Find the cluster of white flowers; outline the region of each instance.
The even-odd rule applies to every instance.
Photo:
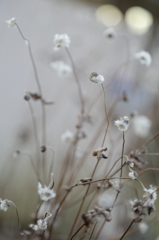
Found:
[[[4,211],[5,213],[7,211],[10,206],[11,206],[12,202],[6,199],[4,200],[3,201],[0,197],[0,210]]]
[[[61,136],[61,141],[66,142],[71,142],[73,140],[74,136],[74,135],[70,130],[66,130]]]
[[[148,52],[144,51],[141,51],[139,52],[134,55],[135,59],[137,59],[140,63],[141,64],[147,66],[147,67],[150,66],[150,65],[152,61],[151,56]]]
[[[57,50],[62,47],[69,47],[70,43],[70,39],[67,34],[56,34],[54,37],[54,46],[55,44],[54,50]]]
[[[119,119],[121,120],[118,120],[114,121],[114,123],[118,128],[120,131],[126,131],[128,129],[129,123],[129,118],[126,116],[123,117]]]
[[[150,119],[143,115],[139,116],[136,116],[133,121],[133,125],[135,134],[142,138],[143,138],[147,137],[150,131],[152,123]]]
[[[46,213],[46,217],[43,219],[39,219],[37,222],[37,224],[31,224],[28,226],[34,230],[34,231],[43,230],[43,231],[47,229],[47,222],[50,217],[52,217],[52,214],[50,213]]]
[[[14,27],[16,23],[16,19],[14,17],[9,20],[6,20],[6,22],[8,25],[8,27]]]
[[[62,61],[55,61],[50,63],[50,67],[55,70],[56,70],[59,76],[68,76],[72,71],[71,67],[66,64]]]
[[[105,33],[103,33],[106,38],[111,39],[115,38],[116,37],[116,33],[114,29],[115,28],[110,28],[112,27],[108,28],[103,32]]]
[[[54,182],[53,177],[53,172],[51,175],[51,180],[47,188],[47,186],[42,187],[41,183],[39,181],[38,186],[38,194],[40,195],[40,199],[44,201],[47,201],[55,197],[56,195],[56,194],[53,189]]]
[[[99,75],[95,72],[91,73],[91,74],[89,78],[92,82],[96,83],[101,84],[105,81],[104,77],[101,75]]]
[[[156,187],[155,187],[151,185],[150,184],[150,188],[148,189],[145,188],[144,190],[144,194],[143,197],[145,201],[144,200],[144,205],[142,206],[146,207],[151,208],[154,210],[155,210],[154,202],[156,201],[157,197]]]

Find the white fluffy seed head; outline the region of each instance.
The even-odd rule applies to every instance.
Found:
[[[54,37],[54,47],[55,45],[54,50],[57,50],[61,48],[62,47],[69,47],[70,43],[70,39],[67,34],[56,34]]]
[[[135,59],[137,59],[140,63],[141,64],[147,66],[147,67],[150,66],[150,65],[152,61],[151,55],[147,52],[145,51],[141,51],[139,52],[134,55]]]
[[[6,199],[4,200],[0,199],[0,210],[4,211],[5,213],[11,205],[11,201],[10,201]]]
[[[64,76],[64,77],[69,75],[72,71],[71,67],[66,64],[62,61],[55,61],[53,62],[52,62],[49,64],[52,69],[56,70],[59,76]]]
[[[105,80],[103,76],[102,75],[98,75],[96,72],[92,72],[94,73],[91,73],[89,78],[90,80],[91,81],[98,84],[102,84]]]
[[[61,136],[61,141],[64,142],[71,142],[73,140],[74,136],[74,135],[70,130],[66,130]]]
[[[41,183],[38,183],[38,193],[40,197],[41,200],[46,201],[51,200],[49,199],[55,198],[56,194],[53,189],[51,189],[47,187],[46,186],[42,187]]]
[[[8,27],[14,27],[16,23],[16,19],[14,17],[8,20],[6,20],[6,22],[8,25]]]
[[[150,131],[152,123],[150,119],[143,115],[139,116],[136,116],[133,121],[133,125],[135,134],[140,137],[143,138],[147,137]]]
[[[120,131],[126,131],[128,129],[129,123],[129,118],[126,116],[123,117],[119,119],[121,120],[118,120],[114,121],[114,123],[118,128]]]
[[[106,38],[111,39],[115,38],[116,37],[116,33],[114,29],[115,28],[110,28],[112,27],[108,28],[103,32],[105,33],[103,33]]]
[[[128,174],[131,179],[133,180],[137,179],[138,175],[137,172],[133,171],[130,171],[132,172],[128,172],[130,173]]]

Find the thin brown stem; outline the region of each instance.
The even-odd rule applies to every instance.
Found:
[[[90,184],[89,184],[86,191],[81,203],[78,211],[75,219],[70,231],[69,236],[71,235],[73,231],[75,226],[80,213],[84,203],[86,197],[88,193],[90,188]],[[91,176],[92,179],[94,175],[96,170],[99,163],[99,160],[97,160],[97,162],[94,168],[93,172]]]
[[[119,240],[122,240],[131,227],[133,224],[135,220],[136,219],[132,220],[132,221],[125,232],[124,233]]]
[[[81,104],[81,112],[83,115],[84,111],[84,97],[83,97],[81,85],[77,75],[76,68],[72,57],[68,48],[66,46],[65,48],[66,52],[69,58],[72,65],[73,71],[75,78],[78,90],[80,100]]]
[[[106,102],[106,97],[104,88],[103,84],[101,84],[103,92],[104,98],[104,107],[106,119],[107,123],[105,132],[104,137],[102,143],[102,147],[103,147],[105,142],[108,130],[109,126],[109,119],[107,111]]]
[[[72,240],[76,235],[85,225],[86,224],[82,224],[80,228],[75,232],[69,240]]]

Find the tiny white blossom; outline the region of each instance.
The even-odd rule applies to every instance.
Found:
[[[33,224],[29,224],[29,227],[33,229],[35,231],[39,230],[39,229],[38,225]]]
[[[55,61],[50,63],[50,67],[55,70],[56,70],[59,76],[65,76],[69,75],[72,71],[71,67],[67,65],[62,61]]]
[[[7,200],[8,199],[2,200],[0,197],[0,210],[4,211],[5,213],[11,205],[11,201]]]
[[[138,227],[141,233],[143,234],[148,230],[149,226],[144,222],[140,222],[138,225]]]
[[[8,25],[8,27],[13,27],[16,23],[16,19],[14,17],[9,20],[6,20],[6,22]]]
[[[115,28],[110,28],[112,27],[108,28],[103,32],[105,33],[103,33],[106,38],[111,39],[115,38],[116,37],[116,33],[114,29]]]
[[[137,179],[138,175],[137,172],[133,171],[130,171],[132,172],[128,172],[130,173],[128,174],[131,179],[133,180]]]
[[[61,141],[66,142],[71,142],[73,139],[74,135],[70,130],[66,130],[61,136]]]
[[[152,61],[151,56],[148,52],[144,51],[141,51],[139,52],[134,55],[135,59],[136,59],[143,65],[148,66],[146,67],[150,66],[150,65]]]
[[[103,76],[101,75],[99,75],[95,72],[91,73],[91,74],[89,78],[90,80],[91,81],[95,83],[100,84],[104,82],[105,80]]]
[[[150,184],[150,188],[148,189],[145,188],[144,190],[144,194],[143,197],[145,201],[144,203],[144,207],[154,207],[154,202],[156,201],[157,197],[156,187],[155,187],[151,185]]]
[[[37,221],[37,224],[40,230],[46,230],[47,228],[47,222],[44,218],[44,220],[40,219]]]
[[[69,47],[70,43],[70,39],[67,34],[56,34],[54,37],[54,46],[55,44],[54,50],[57,50],[62,47]]]
[[[126,116],[123,117],[119,119],[121,120],[118,120],[114,121],[114,123],[118,128],[120,131],[126,131],[128,129],[129,123],[129,118]]]
[[[29,227],[33,229],[35,231],[39,230],[43,230],[43,231],[47,229],[47,222],[50,217],[52,217],[52,214],[48,212],[47,211],[46,216],[44,219],[40,219],[38,220],[36,225],[34,224],[30,224]]]
[[[147,137],[151,128],[152,123],[150,119],[143,115],[139,116],[136,116],[133,121],[134,132],[140,137],[143,138]]]
[[[40,195],[40,199],[44,201],[47,201],[55,197],[56,195],[56,194],[53,189],[54,184],[54,180],[53,173],[51,173],[51,177],[49,185],[47,186],[42,187],[41,183],[39,181],[38,186],[38,194]]]

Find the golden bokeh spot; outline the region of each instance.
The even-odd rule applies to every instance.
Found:
[[[121,22],[122,18],[122,14],[120,10],[116,7],[112,5],[103,5],[99,7],[96,11],[96,18],[106,26],[108,27],[111,26],[115,26]]]
[[[128,9],[125,15],[125,19],[126,23],[130,29],[132,31],[138,34],[142,34],[148,31],[151,26],[152,26],[153,22],[153,16],[150,12],[143,8],[139,7],[132,7]]]

